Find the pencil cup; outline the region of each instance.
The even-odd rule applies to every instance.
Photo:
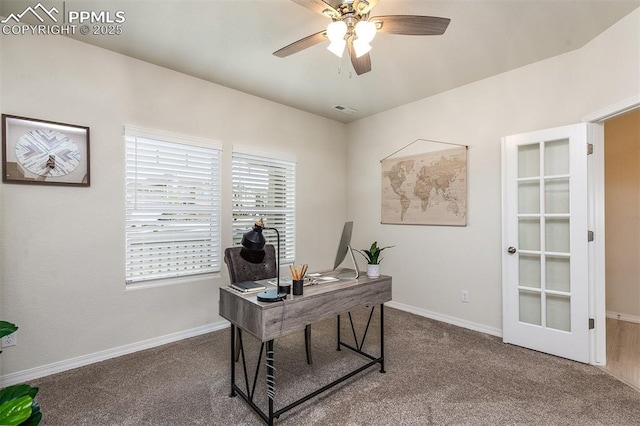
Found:
[[[293,295],[302,295],[303,293],[303,286],[304,280],[293,280]]]

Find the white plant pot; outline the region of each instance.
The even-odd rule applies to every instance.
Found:
[[[380,275],[380,265],[378,264],[367,264],[367,276],[370,278],[378,278]]]

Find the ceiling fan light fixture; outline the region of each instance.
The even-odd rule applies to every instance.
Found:
[[[330,52],[334,53],[337,57],[342,57],[344,51],[346,46],[346,41],[344,39],[340,40],[332,41],[328,47],[327,48]]]
[[[362,40],[367,43],[370,43],[374,38],[376,34],[376,23],[362,20],[355,25],[355,32],[358,38]]]
[[[341,40],[343,41],[348,29],[346,23],[342,21],[332,21],[327,27],[327,38],[333,43]]]
[[[360,1],[357,5],[357,10],[358,12],[362,12],[370,5],[368,1],[364,0],[360,0]]]
[[[452,19],[431,16],[413,15],[391,15],[370,17],[372,9],[378,4],[379,0],[292,0],[296,3],[310,10],[328,17],[331,21],[326,29],[298,40],[274,52],[273,55],[283,58],[328,40],[331,41],[328,50],[342,58],[346,46],[355,73],[360,75],[371,71],[371,61],[368,53],[372,48],[371,43],[375,36],[377,31],[388,34],[420,36],[443,35]]]
[[[354,41],[353,42],[353,47],[357,58],[359,58],[369,52],[372,48],[372,46],[366,41],[362,39],[359,38]]]
[[[332,19],[338,18],[334,10],[329,9],[325,9],[322,11],[322,15]]]

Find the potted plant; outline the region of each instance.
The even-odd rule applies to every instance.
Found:
[[[24,425],[35,426],[39,424],[42,418],[39,403],[34,399],[39,389],[25,384],[19,384],[0,389],[0,425]],[[16,325],[5,321],[0,321],[0,338],[13,333],[19,328]]]
[[[394,246],[379,247],[376,241],[374,241],[369,249],[355,250],[359,253],[367,260],[367,276],[370,278],[378,278],[380,275],[380,270],[379,265],[382,259],[380,255],[383,250],[394,247]]]

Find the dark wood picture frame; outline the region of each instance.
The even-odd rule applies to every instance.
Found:
[[[90,187],[90,131],[89,127],[5,114],[2,114],[2,182],[8,183]]]

